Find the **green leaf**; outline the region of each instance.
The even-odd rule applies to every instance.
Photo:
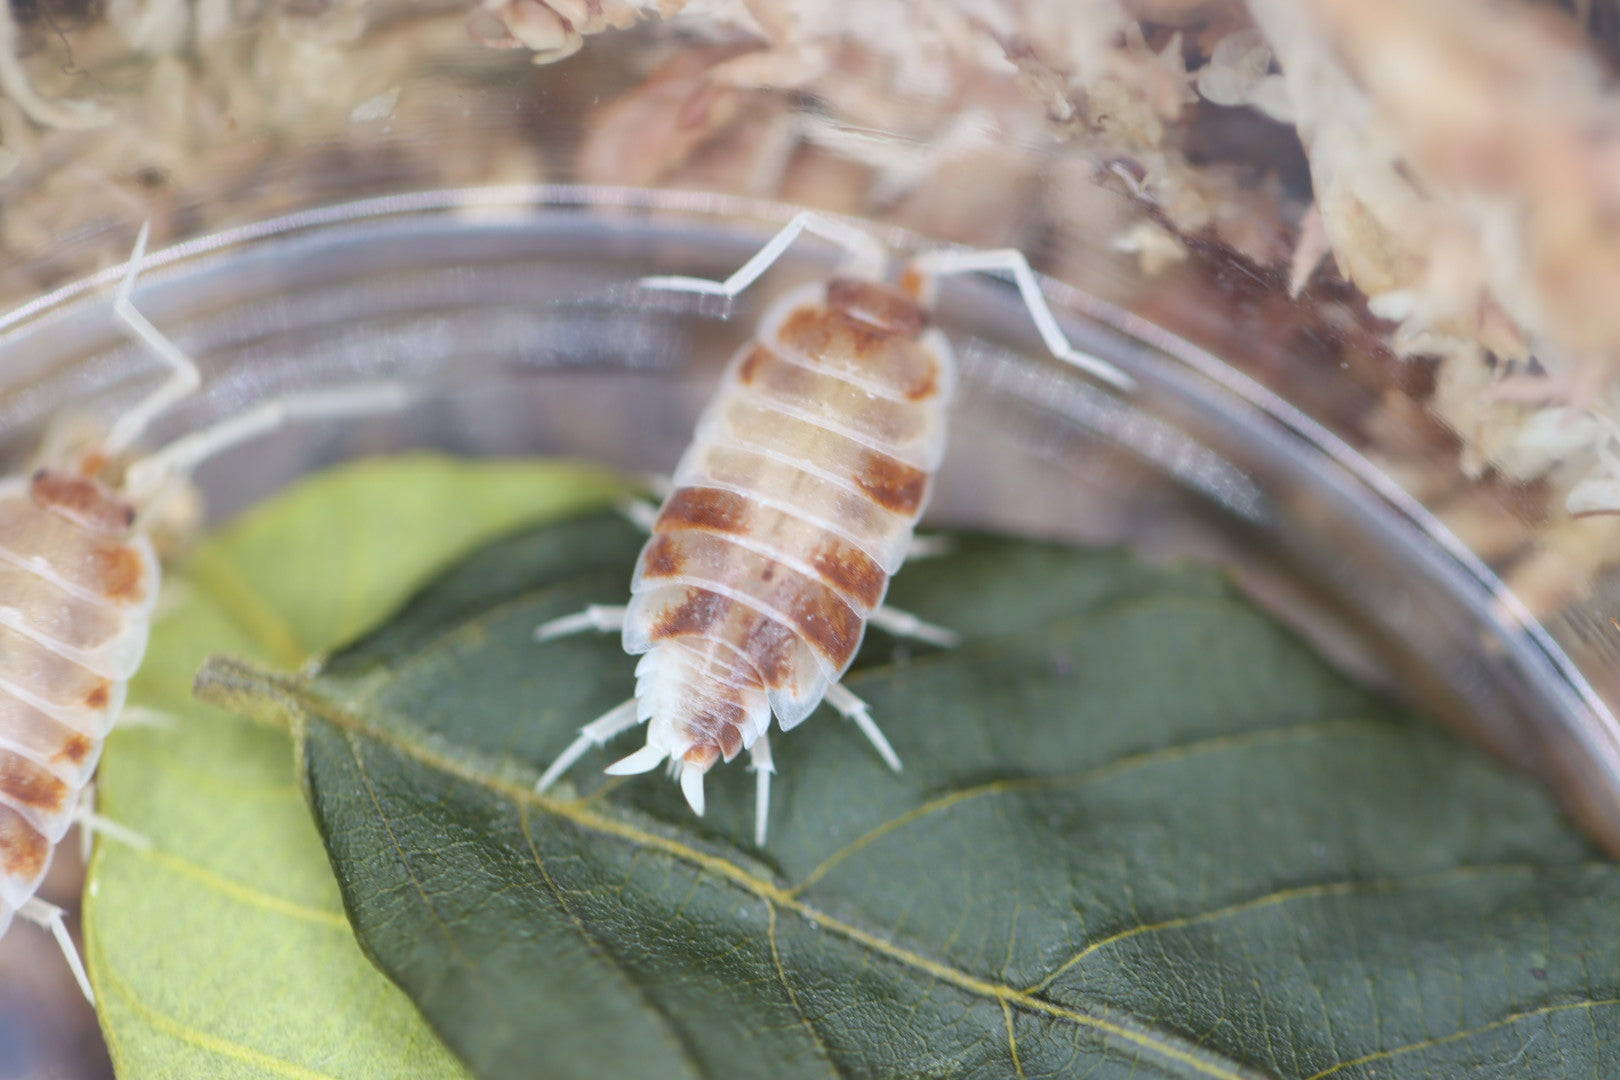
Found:
[[[354,466],[326,474],[246,516],[196,549],[186,573],[170,583],[176,607],[158,619],[145,665],[132,686],[131,703],[168,714],[168,726],[121,728],[110,740],[99,780],[100,810],[153,842],[150,851],[102,842],[90,870],[85,913],[88,961],[114,1063],[123,1078],[455,1077],[465,1074],[401,993],[360,954],[293,770],[287,736],[200,704],[190,694],[192,681],[205,656],[218,649],[294,669],[374,624],[431,576],[470,548],[526,523],[602,505],[619,489],[602,473],[573,465],[461,464],[439,458],[410,457]]]
[[[203,693],[293,729],[303,779],[360,939],[480,1077],[1136,1077],[1587,1077],[1620,1075],[1620,875],[1563,822],[1541,791],[1343,680],[1208,571],[1150,569],[1125,556],[979,538],[899,575],[892,601],[968,636],[953,652],[897,644],[875,631],[848,683],[873,709],[907,766],[891,775],[853,729],[825,711],[773,743],[779,771],[768,846],[752,846],[752,777],[737,763],[710,773],[708,817],[694,820],[673,784],[658,776],[605,780],[599,769],[640,737],[587,756],[548,798],[530,784],[579,726],[630,694],[634,664],[606,634],[534,644],[532,627],[590,603],[622,600],[639,537],[618,520],[593,516],[499,542],[472,556],[314,678],[267,674],[232,660],[210,663]]]

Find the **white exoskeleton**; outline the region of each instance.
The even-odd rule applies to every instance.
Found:
[[[63,911],[35,896],[57,845],[74,822],[143,841],[90,813],[87,788],[107,737],[123,709],[128,683],[141,664],[162,577],[149,533],[153,509],[171,486],[212,455],[293,421],[399,409],[410,397],[403,386],[385,381],[270,400],[141,457],[131,452],[154,418],[198,388],[201,380],[197,365],[137,311],[130,297],[144,256],[148,227],[143,225],[112,304],[122,329],[164,363],[168,377],[88,445],[50,452],[33,472],[0,480],[0,935],[18,914],[54,933],[86,997],[93,999],[84,970],[63,923]]]
[[[848,257],[842,274],[792,291],[771,306],[754,338],[736,354],[678,466],[661,507],[644,515],[651,535],[636,564],[628,607],[596,606],[537,628],[540,641],[587,629],[622,632],[625,651],[639,656],[635,696],[586,726],[537,782],[543,792],[586,751],[646,720],[647,745],[606,769],[613,774],[643,773],[668,760],[693,811],[703,814],[705,771],[747,749],[756,775],[756,840],[764,843],[773,766],[767,733],[773,713],[784,732],[804,721],[823,700],[857,725],[885,762],[898,771],[899,760],[860,699],[838,682],[856,655],[867,624],[949,647],[957,635],[881,605],[890,579],[906,558],[946,446],[947,410],[958,379],[953,352],[929,316],[938,277],[972,271],[1010,271],[1051,353],[1124,390],[1135,387],[1129,376],[1068,345],[1023,255],[1016,251],[937,251],[910,259],[892,285],[885,282],[886,253],[870,236],[852,226],[802,213],[725,282],[679,277],[644,278],[642,287],[734,296],[760,276],[803,231],[842,245]]]

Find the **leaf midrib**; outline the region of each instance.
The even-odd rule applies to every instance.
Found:
[[[1088,1027],[1108,1039],[1148,1051],[1215,1080],[1250,1080],[1261,1075],[1182,1036],[1135,1023],[1104,1004],[1087,1007],[1052,1002],[1040,994],[1064,971],[1103,948],[1138,934],[1201,922],[1289,899],[1354,892],[1382,892],[1421,883],[1436,887],[1485,874],[1534,872],[1538,867],[1515,863],[1481,864],[1445,869],[1408,878],[1320,883],[1250,898],[1222,908],[1128,929],[1090,944],[1042,980],[1023,989],[979,978],[871,933],[800,899],[809,879],[795,886],[778,885],[729,860],[625,820],[596,811],[598,799],[558,801],[480,767],[479,755],[444,754],[375,723],[294,678],[258,673],[278,688],[284,706],[293,703],[344,733],[346,740],[362,735],[390,751],[506,799],[522,809],[526,824],[535,808],[588,830],[668,855],[725,880],[766,903],[774,927],[779,910],[789,911],[811,924],[965,992],[1026,1013]],[[1071,775],[996,782],[948,794],[933,802],[942,804],[1020,786],[1064,784],[1116,775],[1124,769],[1208,749],[1303,737],[1319,737],[1329,731],[1363,737],[1391,733],[1390,726],[1369,720],[1341,719],[1224,735],[1129,756]],[[1451,1042],[1542,1015],[1570,1009],[1620,1006],[1619,999],[1570,1001],[1507,1016],[1481,1026],[1340,1061],[1312,1074],[1310,1080],[1334,1075],[1352,1067]],[[795,1000],[795,1013],[810,1024]],[[300,760],[304,755],[303,739],[297,740]],[[1009,1034],[1009,1052],[1018,1054]]]
[[[1025,990],[975,976],[888,940],[811,905],[778,884],[756,876],[732,861],[621,819],[605,815],[580,802],[557,800],[493,775],[466,762],[402,739],[302,685],[271,676],[283,691],[311,715],[349,736],[361,735],[410,760],[507,799],[526,811],[536,807],[577,827],[676,858],[748,892],[774,909],[789,911],[820,931],[830,932],[886,958],[974,996],[1036,1015],[1089,1028],[1109,1040],[1150,1052],[1213,1080],[1251,1080],[1265,1076],[1189,1040],[1118,1016],[1115,1010],[1099,1005],[1088,1009],[1054,1002]]]
[[[560,909],[569,920],[591,953],[612,968],[643,1004],[658,1017],[660,1029],[687,1068],[687,1075],[697,1077],[702,1075],[701,1067],[681,1031],[668,1014],[624,969],[608,945],[592,934],[584,921],[568,902],[566,891],[558,884],[541,859],[530,825],[529,809],[524,806],[521,818],[523,836],[542,879]]]

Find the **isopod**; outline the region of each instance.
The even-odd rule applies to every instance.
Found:
[[[1072,347],[1061,332],[1023,255],[1015,250],[930,252],[911,259],[893,284],[885,283],[886,254],[873,238],[853,226],[801,213],[725,282],[679,277],[644,278],[642,286],[734,296],[758,278],[803,231],[838,243],[848,255],[842,274],[786,293],[768,310],[755,337],[735,355],[678,466],[662,506],[641,514],[651,534],[637,561],[627,607],[594,606],[538,627],[540,641],[588,629],[621,632],[626,652],[639,656],[635,696],[587,725],[536,783],[542,793],[588,750],[645,721],[647,745],[606,768],[611,775],[646,772],[667,760],[695,814],[704,812],[704,774],[747,749],[756,778],[756,842],[765,843],[773,763],[767,733],[773,713],[784,733],[804,721],[823,700],[854,723],[893,770],[901,763],[863,701],[839,682],[857,653],[867,624],[948,647],[957,635],[882,605],[890,577],[904,562],[945,450],[947,411],[957,378],[953,352],[928,315],[940,276],[995,269],[1010,272],[1049,350],[1121,390],[1135,387],[1123,372]]]
[[[152,512],[165,492],[206,458],[296,419],[334,417],[400,407],[408,396],[399,384],[378,383],[319,391],[270,401],[186,436],[147,456],[132,458],[132,449],[155,418],[200,386],[198,366],[138,311],[129,297],[144,256],[149,226],[143,226],[114,298],[113,308],[123,330],[164,362],[168,376],[88,446],[50,451],[33,473],[0,479],[0,935],[18,914],[52,931],[86,997],[94,1001],[84,969],[63,923],[63,911],[35,896],[57,844],[75,821],[117,831],[89,814],[87,788],[107,736],[122,712],[129,681],[141,664],[162,577],[150,535]]]

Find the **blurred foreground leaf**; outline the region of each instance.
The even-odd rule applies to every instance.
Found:
[[[615,490],[602,473],[573,466],[536,464],[462,464],[438,458],[408,457],[357,465],[323,475],[249,514],[197,548],[175,586],[176,608],[159,619],[130,704],[158,709],[173,719],[166,728],[121,728],[110,741],[99,780],[101,810],[155,842],[150,852],[103,842],[91,867],[85,913],[88,959],[114,1064],[122,1078],[443,1078],[465,1075],[404,997],[364,959],[350,932],[336,885],[298,786],[286,735],[199,704],[191,696],[192,679],[207,654],[220,650],[293,669],[377,622],[446,563],[518,524],[603,505]]]
[[[1124,556],[976,538],[899,576],[893,602],[968,635],[955,652],[899,646],[875,632],[849,682],[888,732],[907,769],[891,776],[855,731],[826,712],[774,742],[779,773],[768,848],[751,845],[752,779],[738,763],[711,773],[708,818],[693,819],[674,785],[657,776],[605,782],[600,766],[640,744],[640,733],[583,760],[551,798],[534,797],[530,784],[579,726],[630,694],[634,664],[607,635],[535,645],[532,627],[591,602],[622,602],[639,536],[611,517],[586,517],[499,542],[470,557],[314,678],[270,675],[231,660],[210,663],[204,693],[292,729],[303,779],[360,939],[480,1077],[1062,1077],[1559,1078],[1620,1076],[1620,875],[1566,825],[1539,790],[1343,680],[1208,571],[1149,569]]]

